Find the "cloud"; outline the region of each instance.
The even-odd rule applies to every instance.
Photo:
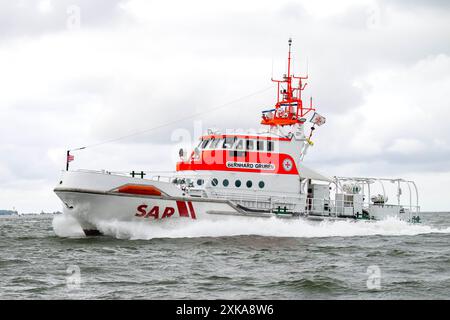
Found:
[[[355,110],[347,112],[336,118],[328,119],[327,124],[316,133],[316,146],[310,152],[308,161],[330,175],[353,176],[400,177],[415,180],[419,189],[422,208],[426,210],[448,210],[446,195],[448,188],[450,161],[450,127],[446,124],[450,114],[449,102],[446,97],[450,83],[450,56],[445,54],[429,56],[410,65],[380,70],[369,74],[359,80],[358,85],[364,91],[365,101]]]
[[[112,24],[120,20],[125,18],[121,7],[127,0],[101,0],[97,1],[81,0],[32,0],[28,1],[22,0],[16,1],[5,1],[0,4],[0,38],[9,39],[13,39],[19,37],[33,37],[55,32],[63,32],[67,30],[69,21],[71,17],[74,13],[79,14],[81,26],[91,28],[100,26],[106,24]]]
[[[385,5],[390,5],[400,9],[404,9],[408,8],[412,10],[419,10],[423,9],[438,10],[440,11],[445,10],[450,10],[450,3],[445,0],[430,0],[426,1],[418,0],[399,0],[389,1],[385,0],[381,2]]]

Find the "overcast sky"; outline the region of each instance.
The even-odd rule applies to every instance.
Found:
[[[65,149],[90,145],[181,119],[185,120],[136,136],[76,152],[72,168],[123,170],[174,170],[178,146],[176,138],[183,130],[191,134],[209,127],[228,128],[258,128],[260,111],[273,105],[276,93],[269,78],[284,73],[288,37],[292,37],[295,73],[308,71],[310,78],[306,95],[312,95],[318,111],[327,118],[327,123],[314,133],[315,146],[309,151],[306,163],[327,175],[351,175],[385,177],[401,177],[416,180],[421,194],[421,205],[424,210],[450,210],[450,1],[350,1],[286,1],[260,0],[254,1],[42,0],[0,1],[0,209],[16,208],[20,212],[61,210],[61,204],[52,191],[64,166]]]

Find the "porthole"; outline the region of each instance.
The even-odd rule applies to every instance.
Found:
[[[253,187],[252,186],[252,182],[253,181],[249,180],[246,182],[246,186],[249,188]]]
[[[239,188],[241,185],[241,181],[240,180],[236,180],[235,182],[235,186]]]
[[[225,179],[223,181],[223,186],[226,187],[229,185],[229,180]]]
[[[213,178],[211,182],[212,186],[217,186],[218,184],[218,179],[214,178]]]
[[[201,186],[202,184],[203,186],[204,180],[202,179],[198,179],[197,181],[197,185]]]
[[[259,181],[258,185],[260,189],[261,187],[261,189],[264,188],[265,184],[264,181]]]

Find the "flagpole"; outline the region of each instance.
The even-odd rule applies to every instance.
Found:
[[[72,151],[76,151],[85,149],[87,147],[82,147],[80,148],[70,149],[66,151],[66,171],[70,170],[69,169],[69,162],[73,161],[74,160],[74,156],[69,154]]]
[[[70,150],[67,150],[66,157],[66,171],[70,170],[69,169],[69,160]]]

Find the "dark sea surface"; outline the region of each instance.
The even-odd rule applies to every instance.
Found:
[[[102,230],[107,236],[85,238],[67,216],[20,216],[0,217],[0,299],[450,299],[450,213],[421,213],[422,224],[410,225],[394,219],[378,222],[317,222],[273,220],[255,221],[194,222],[189,225],[144,225],[113,223],[104,226]]]

